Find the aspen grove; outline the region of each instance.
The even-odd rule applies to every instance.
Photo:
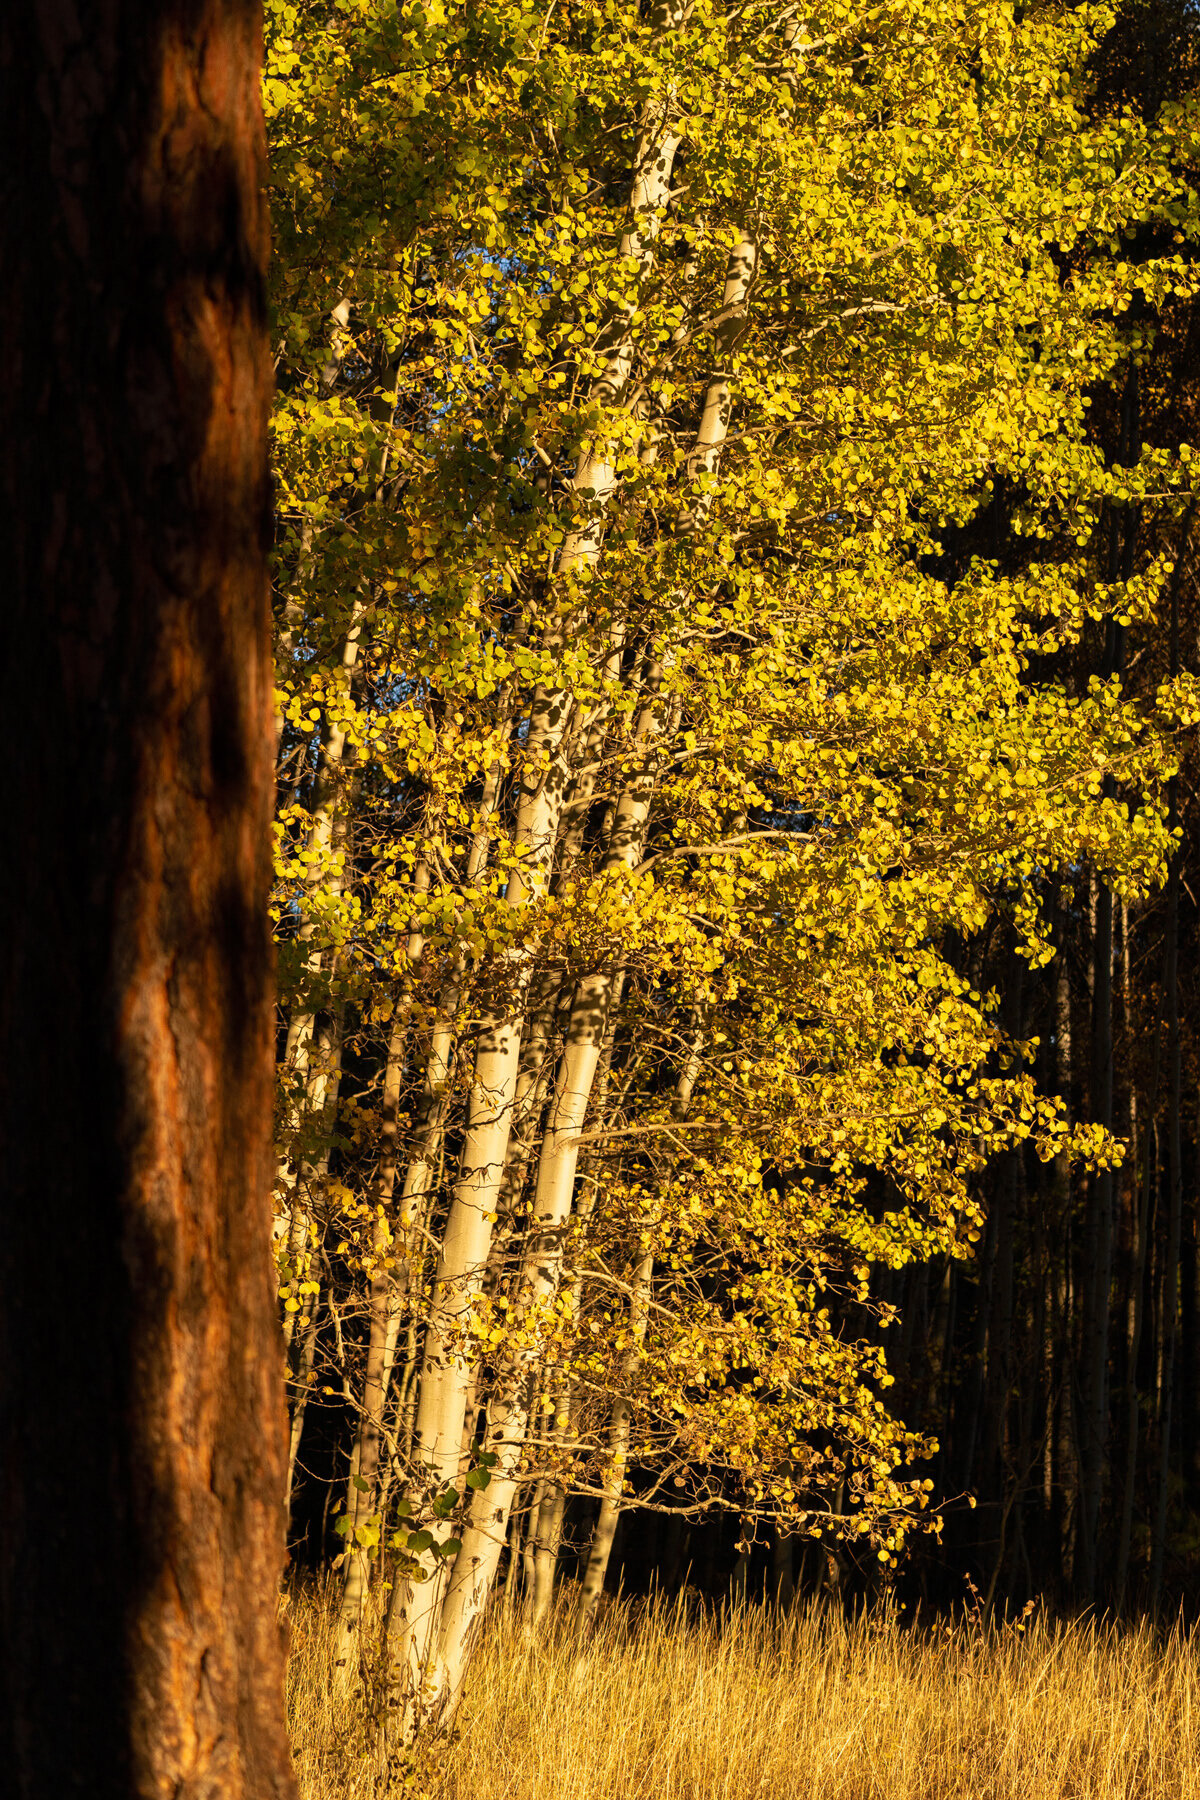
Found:
[[[599,1606],[618,1519],[630,1508],[841,1544],[889,1574],[913,1531],[930,1526],[936,1430],[895,1406],[889,1362],[906,1271],[978,1257],[992,1172],[1032,1158],[1110,1197],[1123,1156],[1113,1121],[1037,1080],[1039,1044],[1011,995],[1055,963],[1058,895],[1091,880],[1111,914],[1161,890],[1178,835],[1172,788],[1200,692],[1178,659],[1152,685],[1128,683],[1113,655],[1076,680],[1080,645],[1152,626],[1173,591],[1194,478],[1186,443],[1103,442],[1096,396],[1128,393],[1164,321],[1192,301],[1197,119],[1190,99],[1096,103],[1096,48],[1114,22],[1107,6],[752,0],[300,0],[268,0],[266,99],[275,210],[278,1096],[275,1229],[291,1408],[290,1499],[337,1554],[344,1675],[383,1659],[396,1741],[453,1718],[489,1600],[504,1579],[546,1611],[571,1521],[581,1629]],[[1002,941],[1013,974],[1003,998],[969,948]],[[364,1642],[364,1592],[386,1582],[386,1644]],[[1098,1533],[1083,1432],[1081,1544]]]

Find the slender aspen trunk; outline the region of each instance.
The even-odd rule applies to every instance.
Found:
[[[507,1161],[517,1092],[526,995],[533,970],[528,958],[515,966],[507,1007],[484,1016],[477,1037],[458,1178],[451,1196],[425,1335],[414,1438],[416,1498],[423,1506],[457,1477],[467,1393],[474,1355],[467,1342],[469,1318],[482,1290]],[[507,898],[513,908],[539,903],[548,886],[564,791],[563,747],[571,710],[568,696],[539,693],[531,714],[527,762],[518,809],[516,840],[526,857],[510,876]],[[389,1609],[388,1632],[406,1700],[401,1732],[410,1738],[427,1707],[432,1649],[448,1572],[436,1549],[423,1555],[419,1579],[396,1578]],[[451,1535],[450,1521],[431,1516],[425,1521],[437,1545]]]
[[[532,1606],[536,1580],[536,1528],[546,1487],[544,1477],[532,1485],[528,1511],[525,1517],[521,1541],[522,1593],[526,1607]]]
[[[630,1299],[629,1344],[620,1369],[621,1392],[614,1398],[609,1425],[604,1489],[593,1533],[578,1603],[578,1623],[584,1629],[594,1620],[601,1597],[619,1515],[629,1452],[632,1406],[629,1396],[640,1362],[648,1318],[654,1263],[653,1252],[646,1251],[634,1270]]]
[[[337,847],[342,766],[345,758],[346,732],[336,716],[328,724],[322,747],[316,799],[305,849],[320,860],[312,883],[337,898],[345,882],[344,864],[329,872],[325,865],[327,855]],[[297,1202],[294,1195],[299,1182],[293,1145],[302,1125],[306,1106],[297,1096],[289,1107],[284,1129],[289,1148],[279,1165],[278,1186],[280,1194],[276,1225],[277,1240],[289,1235],[289,1215]],[[300,1007],[289,1020],[284,1067],[293,1072],[296,1090],[305,1092],[308,1109],[314,1105],[309,1088],[309,1064],[318,1010]],[[355,609],[346,636],[339,673],[339,696],[348,696],[360,652],[362,607]],[[316,981],[322,972],[323,954],[314,950],[306,961],[309,981]],[[300,927],[300,942],[310,943],[316,928],[311,918]]]
[[[273,1235],[277,1250],[285,1246],[284,1268],[288,1281],[282,1327],[292,1392],[284,1508],[290,1513],[300,1444],[311,1387],[316,1347],[319,1292],[314,1278],[316,1223],[312,1197],[321,1190],[328,1168],[329,1148],[323,1148],[314,1164],[302,1154],[298,1142],[304,1125],[319,1117],[323,1127],[331,1129],[340,1089],[343,1011],[339,1005],[329,1026],[320,1031],[314,1009],[298,1011],[289,1024],[285,1062],[304,1098],[293,1100],[285,1121],[285,1137],[291,1139],[291,1151],[278,1164]],[[339,815],[340,774],[345,755],[346,732],[335,722],[327,730],[315,815],[307,847],[322,857],[345,835]],[[355,608],[343,650],[341,680],[347,694],[359,654],[361,608]],[[336,896],[345,883],[345,858],[332,873],[318,876]],[[317,980],[324,960],[319,950],[308,957],[309,980]],[[312,940],[312,921],[302,926],[301,938]]]
[[[785,1611],[791,1609],[795,1594],[794,1557],[795,1534],[787,1532],[782,1526],[776,1525],[772,1531],[772,1545],[771,1596],[776,1606]]]
[[[573,1200],[582,1128],[623,978],[621,969],[587,975],[576,989],[548,1123],[541,1147],[529,1245],[519,1287],[524,1312],[536,1315],[557,1293],[564,1238]],[[488,1447],[497,1460],[489,1486],[474,1495],[442,1609],[432,1699],[441,1719],[449,1718],[457,1704],[470,1651],[499,1562],[529,1415],[527,1395],[530,1370],[538,1354],[536,1343],[524,1350],[502,1380],[494,1400]],[[642,853],[656,779],[653,745],[660,734],[664,705],[658,693],[662,670],[653,664],[634,733],[640,764],[624,787],[616,806],[604,868],[635,868]],[[706,390],[692,474],[713,472],[730,418],[729,375],[721,369]],[[721,347],[728,351],[736,341],[756,266],[756,246],[739,232],[728,263],[723,308],[730,315]],[[707,506],[707,492],[703,488],[692,510],[693,529]]]
[[[528,956],[516,967],[504,1008],[484,1016],[478,1033],[459,1173],[448,1213],[425,1340],[414,1447],[418,1475],[426,1496],[447,1487],[455,1475],[472,1354],[465,1344],[466,1327],[481,1288],[498,1211],[517,1094],[526,996],[533,969]],[[538,904],[548,888],[569,773],[565,753],[575,707],[568,693],[538,687],[531,707],[515,836],[524,858],[510,876],[506,899],[513,908]],[[448,1573],[442,1559],[430,1552],[423,1560],[424,1580],[396,1581],[387,1625],[403,1694],[401,1733],[409,1739],[443,1687],[434,1646]],[[668,102],[647,102],[638,141],[630,203],[630,225],[621,239],[620,256],[648,274],[680,138],[670,123]],[[590,497],[586,523],[567,534],[558,559],[558,577],[566,578],[599,558],[604,508],[617,482],[612,453],[601,444],[579,457],[575,490]],[[618,405],[628,383],[633,357],[632,312],[613,322],[605,367],[594,393],[601,405]],[[437,1543],[450,1535],[449,1522],[427,1521]],[[490,1566],[493,1574],[500,1547],[498,1542]],[[565,1121],[571,1104],[564,1100],[561,1110]]]
[[[532,1546],[529,1571],[533,1595],[533,1614],[536,1622],[545,1617],[553,1594],[567,1491],[565,1481],[552,1478],[543,1483],[543,1496],[537,1513],[538,1521],[536,1543],[531,1532]],[[582,1191],[576,1206],[577,1242],[577,1267],[569,1289],[564,1326],[568,1333],[573,1329],[582,1305],[584,1277],[582,1262],[585,1255],[587,1230],[596,1205],[596,1176],[589,1179],[581,1160]],[[593,1109],[596,1123],[603,1128],[612,1063],[616,1006],[613,1008],[593,1089]],[[561,1452],[572,1433],[573,1385],[569,1367],[561,1373],[553,1436]]]
[[[616,974],[586,977],[578,989],[541,1153],[531,1226],[518,1289],[522,1316],[536,1318],[558,1291],[564,1239],[573,1196],[580,1135],[612,1007],[620,992]],[[488,1487],[475,1492],[442,1610],[438,1661],[441,1686],[436,1698],[444,1718],[458,1697],[469,1647],[493,1581],[518,1480],[517,1470],[530,1416],[529,1388],[539,1353],[538,1339],[522,1349],[503,1376],[493,1398],[487,1444],[496,1461]]]
[[[613,707],[610,699],[604,698],[596,707],[582,734],[582,767],[577,770],[572,780],[564,811],[559,870],[556,885],[569,875],[582,851],[589,812],[595,798],[604,745],[612,717]],[[611,687],[619,683],[626,633],[625,621],[616,621],[612,627],[609,651],[605,661],[605,680]]]
[[[552,1479],[547,1481],[537,1515],[535,1538],[532,1617],[535,1624],[542,1624],[549,1612],[552,1604],[566,1494],[562,1481]]]
[[[284,1345],[292,1358],[297,1337],[302,1338],[315,1310],[318,1296],[314,1290],[315,1247],[317,1212],[313,1198],[320,1192],[328,1172],[329,1149],[323,1146],[314,1162],[298,1156],[292,1187],[292,1200],[288,1215],[287,1260],[290,1276],[283,1320]],[[325,1025],[318,1027],[306,1053],[308,1065],[307,1106],[310,1121],[320,1119],[322,1131],[331,1130],[340,1090],[344,1013],[339,1007]]]
[[[378,1476],[384,1413],[400,1314],[398,1282],[386,1264],[394,1239],[388,1219],[397,1171],[396,1147],[399,1103],[408,1020],[406,1007],[397,1009],[390,1038],[384,1076],[381,1160],[373,1195],[376,1210],[372,1247],[374,1262],[369,1284],[369,1335],[360,1417],[352,1452],[345,1512],[348,1521],[339,1628],[339,1662],[348,1662],[353,1635],[358,1627],[368,1575],[368,1549],[357,1540],[358,1528],[374,1515],[378,1493]]]
[[[652,1251],[645,1251],[639,1261],[631,1282],[629,1345],[620,1370],[621,1387],[613,1401],[608,1435],[604,1490],[595,1523],[579,1597],[577,1617],[580,1628],[586,1630],[594,1620],[603,1591],[617,1525],[629,1455],[632,1408],[629,1398],[640,1362],[648,1321],[654,1267]],[[696,1032],[677,1084],[671,1112],[677,1120],[686,1117],[700,1070],[701,1036]]]

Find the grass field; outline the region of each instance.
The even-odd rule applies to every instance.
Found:
[[[1178,1630],[1158,1638],[1146,1627],[1121,1632],[1091,1623],[988,1630],[972,1623],[912,1629],[896,1617],[845,1621],[827,1614],[747,1608],[713,1620],[666,1602],[610,1606],[586,1646],[577,1644],[565,1601],[548,1631],[532,1634],[518,1613],[495,1613],[451,1742],[431,1747],[409,1773],[392,1773],[391,1792],[438,1800],[1052,1800],[1200,1800],[1200,1640]],[[340,1689],[332,1674],[330,1605],[309,1591],[290,1598],[289,1714],[302,1800],[385,1800],[360,1688]]]

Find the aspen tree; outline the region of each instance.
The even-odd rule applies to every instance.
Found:
[[[818,1515],[889,1563],[927,1492],[913,1465],[928,1443],[887,1413],[882,1353],[839,1332],[839,1308],[871,1305],[871,1267],[970,1254],[981,1233],[978,1173],[1000,1151],[1111,1155],[1106,1139],[1036,1094],[1017,1053],[998,1073],[995,1011],[942,948],[1015,911],[1018,951],[1036,965],[1046,950],[1036,882],[1083,859],[1128,894],[1162,869],[1168,755],[1147,714],[1107,691],[1075,695],[1030,673],[1077,642],[1097,601],[1089,569],[1068,557],[944,574],[942,534],[966,527],[1000,484],[1020,485],[1028,543],[1086,537],[1119,486],[1186,483],[1169,457],[1114,473],[1087,435],[1087,401],[1123,356],[1116,326],[1136,275],[1091,248],[1171,209],[1168,140],[1084,118],[1083,83],[1101,13],[880,5],[864,20],[824,5],[802,24],[771,7],[694,7],[657,21],[581,5],[544,19],[497,0],[482,40],[463,12],[426,7],[309,21],[304,77],[283,15],[270,75],[285,256],[278,301],[293,378],[276,414],[288,560],[313,524],[306,618],[365,580],[373,595],[361,692],[348,723],[361,769],[355,825],[370,846],[338,906],[347,985],[366,996],[393,979],[419,861],[431,859],[396,1185],[424,1217],[410,1356],[415,1417],[402,1501],[382,1534],[395,1559],[389,1615],[404,1733],[456,1704],[518,1492],[563,1470],[537,1467],[534,1396],[571,1382],[576,1466],[591,1492],[607,1457],[655,1479],[674,1469],[693,1499],[811,1530]],[[648,1216],[656,1219],[634,1406],[611,1440],[617,1344],[631,1312],[601,1302]],[[310,822],[294,803],[281,809],[279,924],[291,969],[308,901],[297,852]],[[329,652],[285,674],[285,756],[329,683]],[[309,322],[351,291],[350,344],[328,392]],[[688,1120],[669,1114],[686,1019],[708,1021]],[[362,1282],[375,1254],[354,1195],[346,1205],[347,1282]],[[1119,604],[1148,617],[1165,570],[1160,559],[1122,579]],[[1169,253],[1135,271],[1148,304],[1191,277]],[[585,1155],[597,1202],[585,1229],[577,1196]],[[360,1028],[362,1055],[386,1060],[378,1022]],[[396,478],[379,504],[375,474],[386,443]],[[620,1107],[596,1101],[606,1053]],[[419,821],[418,793],[442,808],[436,832]],[[1133,810],[1102,789],[1116,768]]]

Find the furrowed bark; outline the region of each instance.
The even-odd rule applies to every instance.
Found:
[[[270,528],[260,12],[249,0],[32,1],[0,12],[0,273],[9,346],[0,397],[0,505],[7,557],[0,685],[10,736],[5,879],[0,884],[0,1141],[7,1202],[0,1257],[0,1768],[16,1800],[289,1800],[294,1791],[284,1730],[277,1592],[283,1557],[284,1416],[279,1328],[270,1265],[272,962],[268,920],[273,721],[266,553]]]

